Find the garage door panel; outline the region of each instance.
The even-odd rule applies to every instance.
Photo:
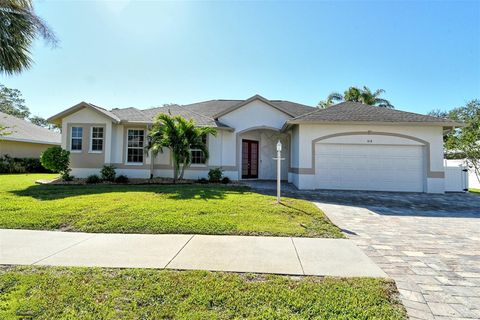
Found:
[[[323,189],[364,190],[393,191],[409,191],[422,192],[424,176],[423,161],[423,150],[421,146],[404,146],[370,145],[326,144],[316,144],[316,173],[317,187]]]

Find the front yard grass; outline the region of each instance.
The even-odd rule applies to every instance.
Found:
[[[480,193],[480,189],[469,189],[469,192],[478,193]]]
[[[310,277],[290,278],[285,276],[221,273],[202,271],[182,271],[134,269],[67,268],[62,267],[5,267],[0,269],[0,319],[7,319],[276,319],[406,319],[405,311],[399,302],[393,281],[370,278],[351,278],[347,279]]]
[[[244,187],[201,185],[48,185],[37,185],[33,182],[38,179],[52,179],[55,175],[37,174],[26,175],[0,175],[0,228],[12,228],[117,233],[169,233],[257,235],[324,237],[338,238],[343,236],[340,230],[328,220],[324,214],[312,203],[302,200],[283,198],[284,202],[280,205],[275,204],[275,197],[256,193]]]

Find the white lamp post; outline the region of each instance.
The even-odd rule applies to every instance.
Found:
[[[282,144],[279,139],[276,146],[277,154],[277,158],[273,158],[276,160],[277,160],[277,203],[280,203],[281,197],[281,160],[283,160],[285,159],[281,158]]]

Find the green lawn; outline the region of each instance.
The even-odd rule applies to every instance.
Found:
[[[285,198],[283,204],[275,204],[275,197],[259,194],[242,187],[199,185],[70,185],[35,185],[34,180],[53,178],[55,175],[37,174],[28,175],[0,175],[0,228],[15,228],[96,232],[225,234],[325,237],[343,237],[341,231],[329,221],[315,205],[307,201]]]
[[[480,189],[469,189],[469,192],[478,193],[480,193]]]
[[[23,267],[7,268],[0,268],[0,319],[190,319],[393,319],[406,319],[405,312],[398,300],[394,283],[385,279],[359,278],[346,279],[305,277],[291,278],[283,276],[217,273],[202,271],[178,271],[138,269],[118,269],[39,267]]]

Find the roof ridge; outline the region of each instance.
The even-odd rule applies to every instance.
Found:
[[[303,117],[315,113],[324,111],[330,108],[338,107],[346,102],[347,101],[344,101],[327,107],[326,108],[310,107],[314,109],[313,111],[303,114],[291,119],[291,120],[295,120],[295,119]]]
[[[301,115],[289,121],[296,120],[300,121],[304,120],[309,121],[360,121],[414,122],[439,123],[456,123],[454,120],[448,119],[412,112],[370,105],[354,101],[344,101],[323,109],[317,109],[311,112]]]

